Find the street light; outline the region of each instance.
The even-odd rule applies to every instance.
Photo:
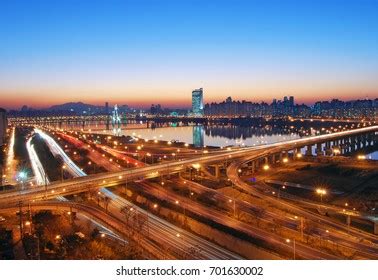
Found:
[[[61,171],[61,181],[63,181],[64,170],[66,169],[66,165],[63,165]]]
[[[317,191],[315,192],[319,195],[320,195],[321,201],[322,203],[322,199],[323,195],[326,195],[327,193],[327,191],[325,189],[319,188],[315,190]]]
[[[24,182],[26,181],[27,177],[27,173],[23,171],[20,171],[18,175],[19,178],[21,179],[22,189],[24,189]]]
[[[26,172],[22,171],[20,171],[18,177],[19,175],[19,178],[23,180],[26,179],[27,175]]]
[[[236,204],[235,199],[229,199],[229,201],[228,199],[229,203],[233,203],[233,216],[236,217]]]
[[[266,163],[263,167],[264,170],[266,171],[270,169],[269,165],[267,164]]]
[[[336,155],[340,154],[341,152],[339,148],[334,148],[333,150],[333,154]]]
[[[296,241],[294,237],[293,242],[293,258],[295,261],[296,257]],[[290,239],[286,239],[286,243],[290,244],[291,242],[291,240]]]
[[[192,164],[193,168],[197,169],[197,170],[202,166],[198,163],[194,163],[196,164]]]
[[[278,189],[278,198],[282,197],[281,196],[281,189],[285,190],[286,188],[286,186],[284,185],[279,188]]]

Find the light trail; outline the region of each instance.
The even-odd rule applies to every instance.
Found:
[[[26,148],[28,152],[29,157],[31,164],[32,169],[35,177],[35,181],[37,185],[41,185],[48,184],[50,183],[46,173],[40,160],[35,150],[33,145],[31,143],[33,137],[30,137],[26,143]]]
[[[31,143],[32,137],[27,142],[26,146],[28,151],[33,171],[35,175],[36,179],[36,183],[39,185],[50,184],[50,182],[35,150],[33,145]],[[42,132],[42,135],[39,130],[37,133],[42,136],[43,139],[47,141],[49,148],[56,148],[55,150],[59,155],[62,159],[67,159],[70,161],[65,161],[65,164],[67,164],[68,170],[72,172],[74,177],[78,177],[76,175],[80,173],[85,175],[81,176],[87,176],[77,165],[73,163],[55,141],[55,140],[46,134]],[[79,213],[78,216],[81,216],[89,220],[94,224],[102,229],[109,236],[127,243],[127,241],[123,239],[111,230],[102,225],[96,221],[88,217],[87,215]],[[58,196],[57,200],[65,202],[69,201],[63,196]],[[47,136],[46,138],[43,136]]]
[[[198,246],[201,250],[200,254],[202,258],[211,259],[240,259],[241,257],[206,240],[180,228],[148,212],[115,194],[103,187],[100,189],[101,193],[111,199],[110,202],[115,209],[114,214],[120,215],[120,210],[127,206],[132,207],[140,213],[147,215],[151,229],[151,234],[153,234],[155,238],[160,240],[172,247],[178,248],[180,251],[185,252],[189,249]],[[53,138],[42,132],[46,137],[49,147],[54,147],[59,157],[63,159],[68,168],[67,169],[73,177],[81,177],[86,176],[86,173],[79,168],[58,145]],[[179,241],[177,236],[178,232],[182,237]],[[76,175],[79,173],[85,175]],[[37,133],[41,132],[39,129]]]
[[[56,142],[54,139],[39,129],[35,128],[34,131],[38,134],[45,140],[54,156],[57,156],[61,158],[66,166],[72,173],[73,177],[80,177],[88,175],[78,167],[68,156],[63,150]]]
[[[15,128],[13,127],[10,139],[8,151],[7,161],[7,165],[10,165],[14,159],[14,151],[15,135]]]
[[[16,171],[14,167],[14,152],[15,134],[15,127],[13,127],[12,130],[10,139],[9,144],[7,156],[6,165],[6,178],[10,184],[14,182],[14,176],[13,178],[12,174],[16,175]]]

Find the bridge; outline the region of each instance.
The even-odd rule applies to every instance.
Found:
[[[292,150],[296,155],[300,155],[300,150],[305,147],[307,148],[307,154],[310,154],[313,145],[316,145],[318,155],[323,143],[327,147],[331,147],[335,149],[346,149],[347,145],[351,150],[361,147],[377,143],[377,136],[378,126],[369,126],[346,131],[314,136],[271,144],[252,147],[229,149],[223,149],[211,154],[205,154],[199,157],[148,166],[135,169],[113,172],[102,173],[53,183],[47,186],[39,186],[23,190],[22,189],[5,191],[0,194],[0,204],[53,198],[87,191],[111,185],[127,183],[127,181],[147,179],[159,177],[183,171],[187,168],[201,168],[201,165],[206,164],[230,162],[243,157],[253,156],[254,162],[250,168],[257,168],[262,161],[268,164],[270,160],[280,157]]]
[[[278,159],[285,157],[290,153],[294,156],[300,155],[303,149],[313,151],[313,146],[317,154],[326,154],[326,148],[335,149],[347,149],[351,150],[376,144],[378,126],[370,126],[328,134],[314,136],[271,144],[252,147],[220,149],[207,154],[205,153],[197,157],[147,166],[139,168],[91,175],[34,187],[33,188],[5,191],[0,193],[0,208],[14,207],[19,203],[46,207],[45,203],[51,205],[48,200],[59,197],[89,191],[99,191],[107,195],[113,195],[104,188],[125,184],[129,181],[138,181],[146,179],[167,176],[171,174],[182,172],[189,168],[200,170],[204,165],[212,164],[219,168],[220,164],[228,166],[227,175],[237,187],[256,196],[299,214],[303,217],[313,221],[321,221],[324,225],[331,226],[336,230],[328,235],[330,239],[347,247],[358,250],[360,256],[368,258],[376,258],[376,248],[352,239],[342,237],[346,227],[342,224],[330,220],[287,201],[281,200],[259,192],[241,180],[239,176],[239,168],[257,168],[260,163],[266,164],[273,163]],[[151,224],[157,226],[151,232],[157,232],[157,237],[171,236],[170,242],[175,243],[175,232],[184,232],[180,229],[167,229],[167,223],[149,213],[151,217]],[[297,242],[298,253],[307,258],[322,258],[329,259],[335,257],[318,251],[303,243]],[[203,258],[237,258],[239,257],[212,245],[200,243],[208,255]],[[366,240],[375,244],[378,238],[374,235],[351,228],[350,232],[361,240]],[[279,236],[273,236],[260,233],[260,238],[278,246],[285,246]],[[118,197],[111,197],[111,203],[115,205],[112,213],[120,213],[120,206],[130,203]],[[260,232],[255,228],[246,228],[240,225],[238,229],[242,232],[247,231],[252,237]],[[226,218],[220,216],[213,211],[212,218],[224,222]],[[80,211],[87,211],[84,205]],[[199,241],[194,239],[191,243],[195,244]],[[107,217],[100,221],[106,223]],[[230,224],[236,225],[234,221],[230,220]],[[244,207],[252,207],[244,203]],[[192,240],[187,236],[184,240]],[[146,248],[153,245],[145,244]],[[268,216],[275,213],[267,213]],[[286,224],[290,221],[282,221]],[[153,251],[152,246],[148,250]],[[115,224],[112,229],[116,230]]]

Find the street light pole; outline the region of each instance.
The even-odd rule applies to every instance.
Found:
[[[293,260],[297,259],[296,258],[296,240],[294,237],[293,242]],[[286,243],[288,243],[288,245],[291,241],[290,239],[286,239]]]
[[[293,242],[293,258],[295,261],[296,257],[296,240],[294,237]]]
[[[236,217],[236,203],[235,205],[236,201],[235,203],[235,198],[234,196],[233,203],[233,207],[234,217]]]
[[[64,178],[63,179],[64,171],[66,168],[66,167],[64,164],[61,169],[61,180],[63,183],[63,180]]]

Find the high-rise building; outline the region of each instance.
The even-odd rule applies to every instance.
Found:
[[[108,115],[109,115],[109,103],[107,102],[105,102],[105,114]]]
[[[295,106],[294,102],[294,98],[295,97],[291,96],[289,98],[290,107],[291,105],[292,107]]]
[[[203,96],[203,88],[199,88],[201,89],[196,89],[192,91],[192,111],[194,116],[202,116],[204,115]]]
[[[7,117],[6,110],[1,108],[0,109],[0,146],[2,146],[3,145],[5,141],[7,125],[8,125],[7,121]]]

